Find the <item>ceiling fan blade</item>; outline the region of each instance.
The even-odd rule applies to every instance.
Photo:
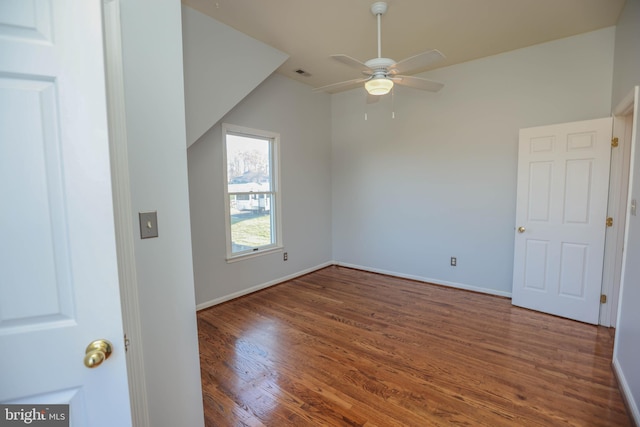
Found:
[[[389,78],[396,84],[413,88],[434,92],[436,92],[443,88],[444,84],[434,81],[418,77],[412,76],[397,75]]]
[[[360,71],[371,71],[369,67],[364,63],[358,60],[347,55],[341,54],[337,54],[335,55],[331,55],[331,59],[332,58],[352,68],[354,68]]]
[[[405,59],[398,62],[394,65],[390,67],[390,73],[395,74],[405,73],[408,72],[429,66],[445,58],[443,54],[435,48],[421,53]]]
[[[350,80],[319,87],[312,90],[315,92],[319,92],[323,91],[328,92],[335,92],[339,90],[344,90],[356,87],[370,78],[359,78],[357,79]]]

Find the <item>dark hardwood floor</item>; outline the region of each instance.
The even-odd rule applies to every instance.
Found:
[[[611,368],[613,331],[511,306],[511,300],[338,267],[329,267],[253,294],[198,312],[198,324],[206,426],[493,426],[631,426]]]

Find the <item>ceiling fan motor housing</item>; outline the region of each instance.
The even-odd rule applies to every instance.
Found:
[[[365,62],[365,65],[372,70],[377,71],[383,71],[387,72],[389,68],[396,64],[394,60],[387,58],[374,58]]]

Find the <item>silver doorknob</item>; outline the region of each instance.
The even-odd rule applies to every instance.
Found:
[[[519,226],[521,227],[518,227],[517,231],[520,233],[524,233],[526,230],[527,229],[523,226]]]
[[[85,366],[89,368],[93,368],[97,367],[105,360],[111,355],[113,347],[109,341],[105,339],[100,339],[94,341],[90,343],[86,349],[85,354],[84,362]]]

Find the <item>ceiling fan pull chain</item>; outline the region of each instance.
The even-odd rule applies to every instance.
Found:
[[[367,121],[368,119],[367,110],[368,106],[367,99],[367,93],[365,90],[365,99],[363,111],[364,111],[364,120]]]
[[[395,104],[394,100],[395,100],[394,94],[395,92],[393,88],[392,87],[391,94],[391,100],[392,114],[392,119],[395,119]]]

